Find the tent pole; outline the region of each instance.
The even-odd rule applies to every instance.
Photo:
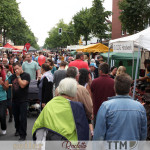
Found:
[[[134,72],[134,52],[131,54],[133,54],[132,67],[132,78],[133,80]]]
[[[136,83],[137,76],[139,63],[140,55],[140,47],[138,47],[138,55],[136,67],[136,71],[135,75],[134,84],[133,95],[133,99],[135,99],[135,95]]]
[[[109,46],[108,57],[107,62],[109,66],[109,62],[110,52],[110,48]]]

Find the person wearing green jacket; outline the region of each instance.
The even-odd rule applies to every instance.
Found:
[[[64,78],[60,83],[58,87],[58,91],[60,96],[58,96],[54,98],[50,101],[47,104],[44,108],[35,122],[32,130],[33,140],[40,140],[42,141],[43,139],[48,140],[65,140],[69,141],[88,140],[89,138],[89,130],[88,123],[83,105],[79,102],[75,102],[71,101],[76,95],[77,89],[77,83],[75,79],[71,78]],[[46,132],[46,136],[44,136],[45,134]]]

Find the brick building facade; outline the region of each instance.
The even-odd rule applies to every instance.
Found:
[[[121,23],[119,19],[121,9],[120,11],[119,9],[118,2],[121,0],[111,0],[113,1],[112,4],[112,39],[115,39],[120,38],[128,35],[127,34],[127,33],[122,31]]]

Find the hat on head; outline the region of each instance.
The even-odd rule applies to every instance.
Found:
[[[92,66],[96,68],[98,68],[95,63],[91,63],[90,66],[91,67]]]
[[[95,60],[93,59],[91,59],[91,63],[95,63]]]

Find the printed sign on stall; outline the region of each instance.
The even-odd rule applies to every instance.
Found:
[[[121,42],[113,43],[113,52],[127,53],[133,53],[134,49],[134,46],[132,41],[128,41],[130,42]]]

